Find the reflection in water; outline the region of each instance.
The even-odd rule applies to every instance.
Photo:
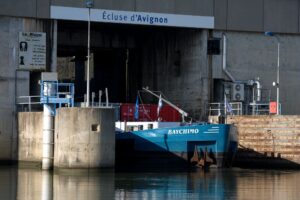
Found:
[[[49,200],[53,199],[53,177],[52,172],[50,172],[45,170],[43,171],[42,172],[42,185],[41,196],[41,200]]]
[[[34,169],[19,169],[15,168],[15,172],[17,175],[17,195],[16,193],[17,199],[21,199],[28,200],[30,199],[35,200],[45,200],[52,199],[53,190],[52,189],[52,175],[47,171],[38,170]]]
[[[9,168],[5,166],[0,166],[0,199],[16,199],[16,192],[17,178],[17,174],[15,169],[13,168]]]
[[[49,172],[36,169],[19,169],[15,167],[2,167],[0,169],[0,199],[18,199],[31,200],[40,199],[44,200],[53,199],[57,200],[74,199],[103,199],[103,200],[116,199],[220,199],[300,199],[300,191],[297,190],[300,183],[300,172],[296,171],[253,170],[237,169],[213,170],[205,174],[201,171],[195,172],[167,173],[163,172],[159,173],[116,173],[112,170],[108,171],[86,170],[68,170],[56,172]]]
[[[115,175],[111,170],[109,171],[84,170],[83,170],[67,170],[62,172],[54,174],[54,196],[53,194],[55,200],[78,199],[90,199],[105,200],[114,199],[114,179]]]

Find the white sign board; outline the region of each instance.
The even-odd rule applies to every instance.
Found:
[[[210,16],[183,15],[159,13],[141,12],[124,11],[112,10],[94,9],[90,9],[90,20],[94,22],[118,23],[125,24],[149,25],[156,26],[184,27],[193,28],[203,28],[214,29],[214,17]],[[63,6],[51,6],[50,13],[50,18],[54,19],[73,20],[87,21],[89,12],[88,13],[88,8],[62,7]]]
[[[19,35],[19,69],[26,70],[45,70],[46,68],[46,33],[38,32],[20,32]]]

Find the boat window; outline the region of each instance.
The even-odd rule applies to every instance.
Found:
[[[127,132],[134,131],[143,130],[143,125],[136,125],[134,126],[126,126],[126,130]]]
[[[126,132],[134,131],[134,126],[126,126]]]
[[[153,129],[153,124],[148,124],[148,129]]]

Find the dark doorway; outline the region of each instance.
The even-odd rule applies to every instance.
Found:
[[[110,102],[126,102],[126,73],[128,74],[126,63],[127,58],[126,49],[99,49],[94,51],[94,72],[93,77],[91,80],[91,91],[92,91],[98,94],[99,90],[105,91],[105,88],[109,88],[108,89],[109,98]]]

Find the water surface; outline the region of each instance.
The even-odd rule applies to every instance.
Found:
[[[0,199],[18,199],[31,200],[40,199],[44,200],[48,199],[63,200],[70,199],[74,200],[79,199],[87,200],[91,199],[101,199],[105,200],[114,199],[169,199],[173,200],[178,199],[276,199],[291,199],[300,200],[300,171],[272,170],[256,170],[240,169],[236,168],[219,170],[213,169],[206,173],[201,171],[193,172],[133,172],[118,172],[116,173],[112,170],[70,170],[58,172],[49,172],[36,169],[20,168],[9,166],[0,166]]]

